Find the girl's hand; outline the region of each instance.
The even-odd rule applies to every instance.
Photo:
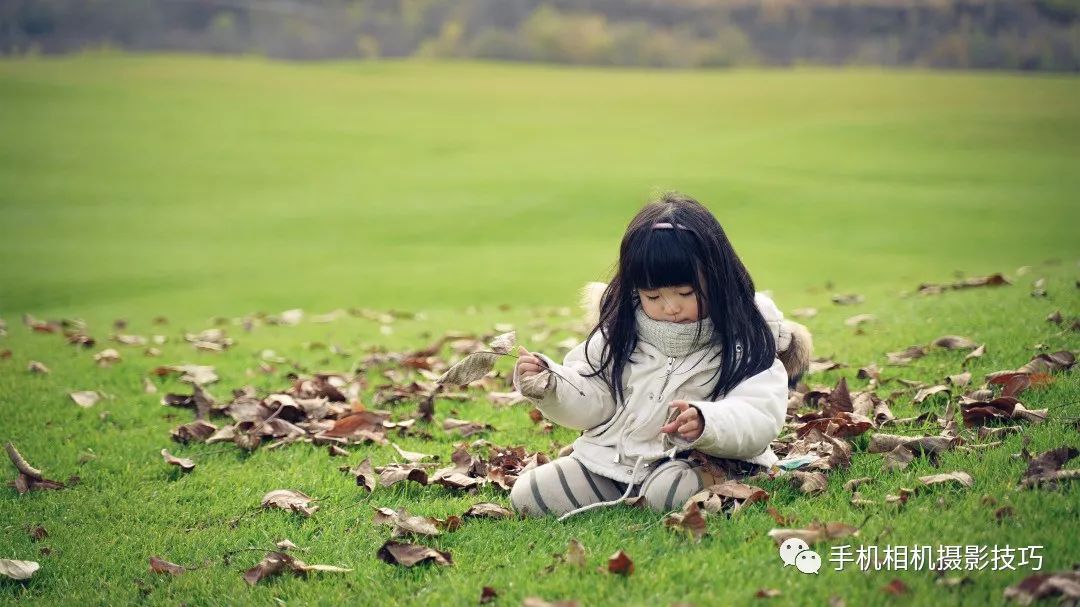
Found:
[[[703,431],[704,423],[698,410],[686,401],[679,400],[670,402],[669,407],[674,410],[678,409],[679,413],[675,419],[661,428],[661,432],[672,433],[678,432],[683,439],[691,442],[700,437]]]
[[[546,369],[545,363],[538,357],[534,355],[520,345],[518,349],[519,357],[516,366],[520,377],[523,378],[538,374]]]

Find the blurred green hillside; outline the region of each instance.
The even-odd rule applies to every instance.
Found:
[[[314,310],[363,305],[416,309],[504,303],[567,304],[584,281],[606,278],[628,219],[657,190],[678,189],[698,197],[717,214],[762,289],[773,289],[786,307],[799,303],[796,293],[831,282],[840,290],[947,280],[956,272],[1002,272],[1050,258],[1073,259],[1080,253],[1077,160],[1080,147],[1080,82],[1073,78],[873,71],[737,71],[726,73],[615,71],[473,64],[384,63],[278,64],[255,60],[105,55],[0,62],[0,312],[153,314],[166,309],[202,317],[298,307]]]

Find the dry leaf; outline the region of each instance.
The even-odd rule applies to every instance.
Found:
[[[391,537],[395,538],[410,534],[417,535],[435,536],[441,534],[438,527],[439,521],[431,517],[411,515],[405,510],[399,512],[387,507],[375,507],[376,512],[373,518],[373,523],[377,525],[392,525],[393,529]]]
[[[0,575],[15,580],[23,580],[30,579],[40,567],[39,563],[31,561],[0,559]]]
[[[352,569],[326,565],[309,565],[292,556],[282,552],[273,551],[267,553],[262,561],[244,573],[244,578],[247,583],[253,586],[263,579],[277,575],[285,571],[290,571],[297,575],[304,576],[312,571],[329,572],[350,572]]]
[[[462,516],[466,518],[470,517],[499,519],[504,518],[514,518],[514,512],[497,504],[488,502],[473,504]]]
[[[180,443],[185,444],[192,442],[204,442],[217,431],[217,426],[203,420],[198,420],[184,424],[171,430],[171,435],[172,439]]]
[[[172,374],[180,374],[179,379],[181,382],[198,385],[205,385],[216,382],[219,378],[216,374],[213,366],[209,366],[185,364],[183,365],[177,365],[158,367],[153,372],[160,377]]]
[[[876,321],[876,316],[872,314],[859,314],[845,319],[844,324],[848,326],[857,327],[868,322]]]
[[[365,488],[369,492],[373,491],[377,484],[377,477],[372,468],[370,458],[365,458],[362,462],[352,469],[348,471],[355,476],[357,485]]]
[[[920,389],[913,398],[913,404],[921,404],[929,397],[942,392],[949,393],[949,386],[943,385],[937,385],[931,387]]]
[[[168,449],[162,449],[160,452],[166,463],[180,467],[183,472],[191,472],[194,468],[196,464],[193,460],[186,458],[178,458],[169,453]]]
[[[857,535],[859,531],[857,527],[837,522],[821,523],[815,522],[805,528],[797,529],[773,529],[768,532],[768,536],[773,539],[778,546],[788,539],[794,538],[801,539],[810,545],[823,541]]]
[[[608,558],[608,572],[628,576],[634,572],[634,564],[624,551],[620,550]]]
[[[805,472],[796,470],[789,473],[791,477],[790,481],[792,485],[800,489],[802,493],[810,495],[824,492],[827,488],[827,480],[823,473],[817,472]]]
[[[1060,447],[1045,452],[1034,458],[1028,463],[1028,467],[1023,474],[1019,488],[1032,488],[1042,486],[1054,486],[1058,481],[1073,480],[1080,478],[1080,469],[1061,470],[1065,463],[1074,458],[1080,453],[1075,447]]]
[[[965,372],[960,374],[946,376],[945,380],[950,385],[958,387],[963,387],[969,384],[972,376],[970,372]]]
[[[699,507],[696,501],[690,500],[681,512],[674,512],[667,515],[664,519],[664,525],[669,528],[685,531],[696,541],[700,541],[703,536],[707,534],[707,527],[704,513]]]
[[[164,560],[155,556],[151,556],[149,559],[149,568],[151,573],[160,574],[169,574],[175,576],[181,575],[187,571],[187,568]]]
[[[81,407],[87,408],[91,407],[100,400],[101,396],[97,391],[79,391],[68,394],[74,402]]]
[[[945,335],[934,340],[933,345],[947,349],[953,350],[958,349],[969,349],[977,347],[977,343],[968,338],[954,335]]]
[[[319,509],[319,506],[313,506],[309,504],[315,500],[307,495],[297,491],[287,490],[275,490],[266,494],[263,498],[261,504],[263,508],[278,508],[295,512],[299,512],[305,516],[310,516]]]
[[[443,424],[443,429],[447,431],[455,431],[463,437],[467,437],[482,432],[496,430],[492,425],[483,423],[473,422],[451,418],[447,418]]]
[[[94,355],[94,359],[97,363],[99,367],[107,367],[121,360],[120,352],[112,348],[108,348]]]
[[[894,579],[880,589],[884,592],[896,596],[907,594],[910,592],[909,588],[900,579]]]
[[[465,385],[482,378],[493,369],[498,356],[509,352],[516,340],[516,332],[512,331],[497,336],[489,344],[490,352],[473,352],[452,366],[436,381],[440,384]]]
[[[964,366],[971,360],[982,357],[985,353],[986,349],[986,345],[979,345],[979,346],[966,355],[961,364],[962,368]]]
[[[1029,605],[1037,600],[1049,597],[1060,596],[1059,605],[1075,605],[1080,599],[1080,571],[1074,570],[1045,574],[1041,573],[1030,575],[1014,585],[1007,587],[1004,591],[1004,597],[1015,601],[1023,605]]]
[[[838,294],[832,296],[831,300],[834,304],[841,305],[852,305],[862,303],[865,299],[861,294]]]
[[[21,495],[33,490],[54,489],[61,489],[66,486],[62,483],[44,478],[43,473],[29,464],[12,443],[6,442],[4,446],[9,458],[19,473],[15,480],[8,483]]]
[[[47,366],[42,363],[38,361],[31,360],[28,365],[28,371],[32,373],[42,374],[46,374],[50,372],[50,370]],[[15,561],[18,562],[24,562],[22,561]]]
[[[853,491],[859,486],[873,480],[872,477],[860,477],[858,478],[851,479],[844,483],[843,488],[848,491]]]
[[[422,545],[405,543],[389,540],[382,545],[377,552],[377,557],[388,563],[410,567],[423,562],[433,562],[439,565],[446,566],[452,565],[452,558],[450,553],[441,551]]]
[[[565,557],[565,561],[569,564],[583,569],[587,565],[586,558],[586,552],[582,543],[577,538],[571,538],[568,543],[567,550]]]
[[[886,354],[889,364],[896,365],[905,365],[914,360],[925,356],[927,352],[925,347],[917,345],[909,347],[902,351],[896,352],[891,352]]]
[[[404,451],[394,443],[390,445],[397,451],[399,455],[409,463],[417,463],[425,459],[434,458],[434,456],[432,455],[416,452]]]
[[[955,482],[967,487],[973,487],[973,479],[967,472],[961,471],[953,471],[955,472],[944,473],[919,477],[920,482],[928,486],[938,484]]]

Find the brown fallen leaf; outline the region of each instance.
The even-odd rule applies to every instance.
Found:
[[[500,519],[505,518],[509,519],[515,516],[512,511],[497,504],[489,502],[476,503],[468,509],[462,516],[464,518],[474,517],[479,518],[489,518]]]
[[[301,492],[289,490],[275,490],[266,494],[263,498],[261,504],[263,508],[278,508],[300,513],[308,517],[315,513],[320,507],[309,505],[314,499]]]
[[[964,403],[960,405],[962,415],[964,423],[967,427],[978,427],[983,426],[990,422],[1008,420],[1024,420],[1036,424],[1044,421],[1048,413],[1048,409],[1032,410],[1027,409],[1014,397],[1005,396],[984,402],[980,401]]]
[[[913,398],[913,404],[922,404],[925,400],[934,395],[944,392],[948,395],[950,388],[946,385],[937,385],[931,387],[920,389]]]
[[[755,598],[774,598],[782,596],[782,592],[778,589],[772,588],[762,588],[757,590],[754,594]]]
[[[149,569],[151,573],[160,574],[169,574],[175,576],[181,575],[187,571],[187,568],[162,559],[156,556],[151,556],[149,559]]]
[[[831,301],[835,304],[840,305],[853,305],[863,303],[865,300],[864,296],[857,294],[836,294],[831,297]]]
[[[186,458],[178,458],[169,453],[168,449],[162,449],[160,453],[167,464],[178,466],[184,472],[190,472],[194,469],[196,464],[193,460]]]
[[[19,474],[14,481],[10,481],[8,485],[15,488],[17,492],[21,495],[33,490],[56,489],[64,489],[66,484],[56,481],[46,479],[41,471],[31,466],[27,462],[12,443],[6,441],[5,449],[9,457]]]
[[[374,472],[371,465],[370,458],[366,458],[352,469],[348,469],[349,473],[355,476],[357,485],[364,488],[369,492],[373,491],[377,485],[377,476]]]
[[[437,380],[437,384],[465,385],[482,378],[493,369],[498,356],[508,354],[516,341],[516,332],[510,331],[497,336],[488,345],[491,351],[479,351],[468,355],[453,365]]]
[[[411,567],[419,563],[430,562],[443,566],[453,565],[451,553],[437,550],[423,545],[398,542],[393,540],[388,540],[377,550],[377,557],[390,564]]]
[[[631,575],[634,570],[634,564],[624,551],[620,550],[609,557],[608,562],[607,570],[611,573],[627,576]]]
[[[959,374],[951,375],[945,377],[946,383],[952,386],[959,387],[967,386],[970,382],[972,377],[970,372],[964,372]]]
[[[44,374],[50,373],[50,369],[45,365],[39,361],[31,360],[28,365],[28,371],[32,373]]]
[[[493,601],[497,598],[498,594],[495,589],[489,586],[484,586],[481,591],[481,595],[479,600],[479,604],[485,604]]]
[[[819,358],[811,361],[809,365],[807,373],[810,374],[814,374],[842,368],[846,365],[842,364],[827,358]]]
[[[801,539],[808,544],[813,544],[823,541],[858,535],[859,529],[853,526],[837,522],[821,523],[815,521],[805,528],[771,529],[767,535],[779,545],[788,539],[794,538]]]
[[[399,482],[407,480],[415,482],[422,485],[428,485],[429,481],[427,473],[424,469],[416,465],[391,464],[386,466],[376,468],[375,472],[379,474],[379,484],[384,487],[389,487]]]
[[[1018,372],[1031,374],[1042,373],[1049,373],[1061,371],[1066,371],[1072,368],[1076,362],[1076,357],[1071,351],[1063,350],[1052,353],[1045,353],[1039,354],[1032,358],[1029,362],[1017,369]]]
[[[218,381],[218,377],[213,366],[185,364],[158,367],[154,370],[154,374],[160,377],[176,374],[181,382],[198,385],[206,385]]]
[[[919,481],[928,486],[939,484],[954,482],[966,487],[973,487],[973,478],[966,472],[960,471],[951,472],[919,477]]]
[[[565,561],[571,565],[580,568],[584,568],[587,563],[587,558],[586,551],[582,543],[577,538],[571,538],[568,543],[567,550],[565,556]]]
[[[463,437],[467,437],[478,433],[495,430],[494,426],[488,424],[451,418],[447,418],[443,424],[443,429],[447,431],[454,431],[458,433]]]
[[[32,561],[28,561],[4,559],[0,559],[0,576],[6,577],[15,580],[26,580],[31,578],[40,567],[39,563]]]
[[[949,284],[931,284],[925,283],[919,285],[917,292],[924,295],[930,295],[939,294],[948,289],[963,289],[976,287],[1012,285],[1012,283],[1000,273],[987,276],[972,277]]]
[[[192,442],[204,442],[217,431],[217,426],[203,420],[197,420],[186,424],[181,425],[171,430],[171,436],[174,441],[184,444]]]
[[[844,320],[844,324],[847,326],[857,327],[869,322],[876,321],[877,317],[873,314],[859,314],[850,317]]]
[[[108,348],[99,352],[94,355],[94,359],[99,367],[108,367],[121,360],[121,356],[119,352],[112,348]]]
[[[244,579],[248,584],[253,586],[263,579],[277,575],[285,571],[290,571],[299,576],[305,576],[312,571],[327,572],[351,572],[352,569],[326,565],[309,565],[290,555],[283,552],[272,551],[267,553],[262,561],[244,573]]]
[[[844,490],[849,491],[853,491],[861,485],[873,481],[872,477],[858,477],[860,478],[849,479],[843,486]]]
[[[376,525],[390,525],[394,528],[390,537],[395,538],[408,535],[416,535],[435,536],[440,535],[439,522],[436,518],[415,515],[411,515],[405,510],[399,511],[384,507],[375,507],[376,511],[372,521]]]
[[[425,459],[433,458],[436,456],[417,452],[404,451],[394,443],[391,443],[391,445],[399,455],[409,463],[417,463],[422,461]]]
[[[673,512],[664,517],[663,522],[666,527],[688,533],[695,541],[700,542],[701,538],[707,534],[707,527],[705,519],[705,514],[694,500],[689,500],[684,507],[681,512]]]
[[[824,474],[820,472],[805,472],[797,470],[789,473],[792,486],[797,487],[802,493],[810,495],[824,492],[827,488],[827,480]]]
[[[1004,598],[1015,601],[1023,605],[1028,605],[1040,599],[1057,596],[1061,596],[1060,605],[1075,605],[1080,598],[1080,571],[1075,570],[1069,571],[1064,571],[1045,574],[1041,573],[1030,575],[1014,585],[1004,588]]]
[[[1026,489],[1043,486],[1053,487],[1060,481],[1080,479],[1080,469],[1062,470],[1063,465],[1080,454],[1080,450],[1073,447],[1060,447],[1049,450],[1031,459],[1020,481],[1019,488]]]
[[[954,335],[946,335],[933,340],[932,345],[950,350],[961,349],[971,349],[979,346],[976,342],[966,337]]]
[[[962,361],[961,366],[966,366],[969,361],[981,357],[985,354],[986,350],[986,345],[980,345],[968,353]]]
[[[85,408],[91,407],[100,400],[101,396],[97,391],[77,391],[69,394],[69,395],[73,402],[79,406]]]
[[[910,593],[908,586],[898,579],[894,579],[881,588],[884,593],[896,596],[904,595]]]
[[[926,347],[919,345],[913,345],[902,351],[886,353],[888,363],[894,365],[905,365],[916,359],[921,358],[927,354]]]
[[[860,379],[871,379],[877,382],[881,382],[880,371],[876,364],[872,363],[864,367],[858,369],[856,376]]]

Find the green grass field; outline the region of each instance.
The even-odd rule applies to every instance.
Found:
[[[0,317],[9,325],[0,349],[0,434],[53,479],[82,478],[74,489],[23,494],[0,488],[0,558],[37,560],[42,569],[26,584],[0,580],[0,604],[373,604],[474,605],[484,585],[497,589],[496,605],[518,605],[528,596],[598,605],[742,604],[821,605],[834,595],[851,604],[993,604],[1029,570],[964,572],[973,583],[945,589],[930,571],[832,571],[809,577],[782,567],[767,531],[777,525],[760,504],[732,519],[714,516],[700,545],[663,528],[658,514],[623,507],[567,520],[476,521],[425,543],[453,553],[453,567],[393,568],[374,557],[389,531],[370,523],[374,505],[444,518],[485,500],[509,505],[507,495],[487,488],[475,496],[404,483],[366,495],[337,466],[370,457],[377,466],[397,459],[390,447],[353,446],[347,459],[304,444],[242,455],[230,446],[177,445],[168,430],[192,418],[142,391],[142,380],[157,365],[187,362],[215,365],[222,380],[210,390],[221,399],[245,383],[265,392],[286,387],[285,373],[248,375],[268,348],[308,369],[348,370],[367,348],[417,349],[448,330],[492,332],[495,323],[513,323],[529,349],[561,356],[555,343],[572,334],[573,318],[548,315],[553,306],[573,306],[582,282],[606,278],[628,219],[656,191],[678,188],[713,209],[757,282],[786,311],[813,305],[817,352],[849,366],[809,377],[810,384],[866,386],[854,371],[892,352],[951,333],[987,343],[987,354],[968,365],[978,384],[986,373],[1018,367],[1042,350],[1080,349],[1080,337],[1067,326],[1080,312],[1080,171],[1080,81],[1073,77],[853,70],[650,72],[472,64],[376,63],[282,64],[259,60],[100,54],[65,59],[0,60]],[[1019,492],[1021,437],[1033,452],[1079,443],[1080,383],[1075,372],[1021,395],[1027,408],[1050,408],[1050,419],[982,453],[945,453],[936,469],[922,459],[903,472],[882,473],[881,458],[857,447],[852,468],[831,474],[827,493],[807,498],[780,480],[765,482],[770,504],[803,526],[816,519],[866,525],[852,544],[1043,545],[1044,573],[1080,563],[1077,487]],[[471,402],[439,401],[433,441],[394,438],[405,449],[450,456],[456,439],[440,429],[445,416],[489,422],[491,442],[553,452],[577,436],[567,429],[538,433],[524,406],[494,409],[479,391]],[[396,321],[391,335],[362,317],[293,326],[225,327],[238,343],[225,353],[196,352],[181,334],[214,326],[211,318],[302,308],[310,315],[351,307],[425,312],[421,319]],[[222,565],[222,553],[284,538],[310,549],[300,559],[354,568],[353,573],[278,578],[249,588],[240,575],[262,555],[244,551]],[[960,469],[972,473],[974,488],[919,491],[905,506],[854,507],[842,485],[849,478],[874,476],[862,495],[878,501],[926,474]],[[24,312],[42,318],[82,317],[100,345],[85,351],[21,325]],[[280,487],[319,497],[323,510],[308,519],[275,510],[228,523]],[[959,370],[963,352],[935,352],[907,367],[887,367],[883,375],[934,383]],[[903,297],[921,284],[996,272],[1010,276],[1012,286]],[[159,359],[107,340],[116,318],[128,319],[128,333],[168,335]],[[589,568],[544,570],[573,537],[588,549]],[[185,565],[218,562],[176,578],[147,573],[151,554]],[[628,579],[594,571],[620,548],[636,562]],[[915,407],[911,390],[893,402],[897,417],[945,407],[940,397]],[[189,476],[165,465],[157,452],[164,447],[199,464]],[[73,390],[100,390],[110,396],[90,409],[77,408],[66,395]],[[121,350],[122,362],[98,369],[91,355],[107,346]],[[843,319],[870,312],[879,318],[858,336]],[[865,294],[863,305],[835,307],[831,294]],[[315,341],[342,346],[351,359],[304,347]],[[895,598],[880,589],[897,577],[911,592]],[[48,364],[50,375],[29,374],[30,359]],[[33,542],[27,526],[44,525],[49,537]],[[1046,298],[1029,295],[1038,278],[1046,278]],[[1006,504],[1016,513],[998,523],[991,513]],[[1063,328],[1043,320],[1057,309],[1067,318]],[[754,599],[759,588],[780,589],[777,599]],[[547,341],[532,340],[543,324],[556,329]],[[172,379],[160,391],[185,390]]]

